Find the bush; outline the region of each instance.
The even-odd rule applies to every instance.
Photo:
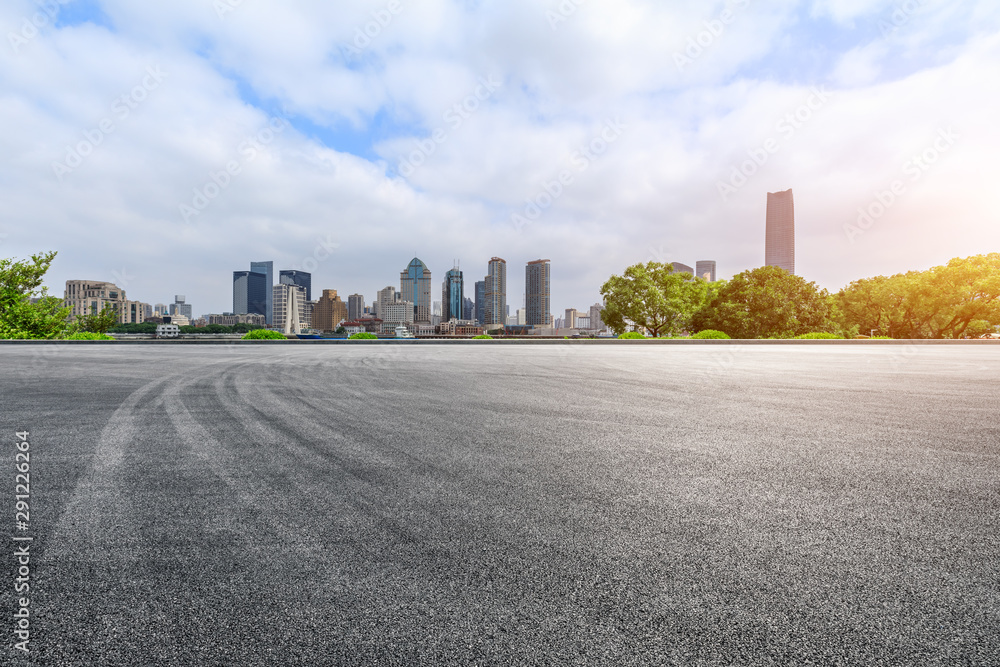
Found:
[[[108,335],[94,332],[88,332],[80,331],[64,337],[64,340],[115,340],[113,337]]]
[[[286,336],[279,332],[266,329],[255,329],[245,334],[242,338],[244,340],[285,340]]]
[[[620,339],[647,339],[644,335],[638,332],[629,332],[621,334],[617,337]]]
[[[730,339],[730,336],[723,332],[711,329],[706,329],[690,336],[691,339]]]
[[[824,332],[812,332],[795,336],[794,339],[842,339],[842,336],[835,334]]]
[[[479,334],[481,335],[474,336],[473,339],[476,340],[491,340],[494,338],[493,337],[487,334]]]
[[[367,340],[378,339],[377,335],[369,332],[358,332],[360,333],[355,333],[349,336],[348,340]]]
[[[868,339],[871,340],[892,340],[894,339],[890,336],[873,336]]]

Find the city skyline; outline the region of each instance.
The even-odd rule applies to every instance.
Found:
[[[263,256],[280,268],[310,272],[316,284],[371,295],[384,286],[393,262],[417,255],[439,275],[458,257],[477,269],[495,255],[517,264],[543,255],[552,261],[552,312],[595,302],[601,283],[633,263],[712,256],[723,279],[761,264],[762,194],[794,187],[797,201],[796,272],[833,291],[860,277],[923,269],[1000,247],[990,175],[1000,131],[992,117],[998,93],[982,83],[1000,78],[1000,8],[982,3],[913,2],[905,12],[889,2],[795,2],[681,6],[633,0],[608,5],[576,2],[441,3],[428,13],[404,6],[384,24],[372,22],[385,2],[220,3],[232,11],[195,4],[54,3],[57,15],[34,27],[35,2],[12,0],[0,6],[0,24],[10,36],[0,54],[0,77],[8,100],[0,116],[13,131],[0,138],[8,161],[1,165],[0,253],[14,258],[57,249],[46,283],[54,290],[70,279],[107,281],[155,303],[185,293],[197,312],[228,311],[228,288],[218,275]],[[523,293],[519,270],[509,276],[509,294]]]

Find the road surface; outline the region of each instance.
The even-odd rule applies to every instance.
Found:
[[[13,527],[15,431],[30,432],[30,665],[615,664],[1000,665],[1000,349],[989,346],[459,346],[420,343],[412,345],[8,345],[0,348],[0,418],[7,511]],[[28,664],[14,645],[16,543],[8,540],[0,629],[8,639],[0,664]]]

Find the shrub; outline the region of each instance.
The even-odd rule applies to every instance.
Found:
[[[620,339],[645,339],[646,337],[642,334],[638,332],[628,332],[622,334],[617,337]]]
[[[824,332],[812,332],[795,336],[794,339],[842,339],[842,336],[835,334]]]
[[[706,329],[690,336],[691,339],[730,339],[730,336],[721,331],[710,329]]]
[[[476,336],[475,337],[474,335],[473,340],[492,340],[493,338],[491,335],[487,334],[481,334]]]
[[[285,340],[286,336],[279,332],[266,329],[256,329],[245,334],[242,338],[244,340]]]
[[[378,339],[377,335],[369,332],[358,332],[360,333],[355,333],[349,336],[349,340],[367,340]]]
[[[871,340],[892,340],[894,339],[890,336],[873,336],[868,339]]]
[[[65,337],[64,340],[115,340],[113,337],[102,333],[78,331]]]

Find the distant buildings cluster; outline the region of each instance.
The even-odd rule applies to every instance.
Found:
[[[400,274],[398,291],[391,285],[379,290],[369,306],[362,294],[351,294],[345,303],[335,289],[324,289],[319,299],[312,300],[312,275],[302,270],[279,270],[275,284],[274,261],[252,261],[248,270],[233,271],[233,312],[207,315],[195,320],[184,295],[176,295],[173,304],[151,304],[127,299],[124,290],[107,281],[67,280],[64,298],[73,318],[102,311],[108,303],[115,309],[120,324],[149,322],[199,325],[214,324],[226,325],[245,324],[268,327],[288,334],[311,331],[330,332],[342,327],[349,332],[394,333],[400,327],[419,335],[469,335],[503,328],[508,332],[559,335],[577,331],[597,332],[606,329],[600,317],[601,304],[595,304],[586,311],[566,309],[563,317],[555,318],[551,312],[551,261],[542,258],[525,264],[524,306],[511,315],[507,290],[507,261],[495,256],[488,261],[484,278],[473,283],[473,298],[465,296],[464,274],[457,263],[443,277],[440,301],[432,301],[432,273],[422,260],[414,257]],[[765,264],[781,267],[794,275],[794,207],[791,189],[766,195]],[[699,260],[694,267],[673,261],[673,272],[686,272],[713,283],[717,278],[715,260]]]

